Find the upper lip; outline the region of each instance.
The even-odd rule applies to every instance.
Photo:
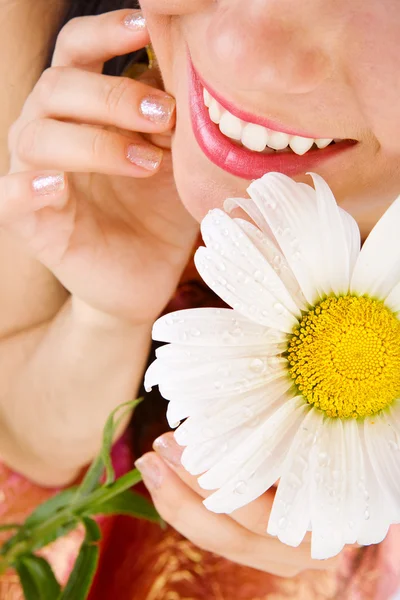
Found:
[[[274,131],[285,133],[289,135],[313,139],[320,139],[337,138],[340,136],[324,135],[312,135],[308,132],[301,130],[295,130],[290,127],[283,125],[279,122],[275,122],[268,118],[251,113],[244,109],[239,108],[235,103],[222,97],[212,86],[210,86],[192,65],[195,70],[198,77],[203,86],[222,107],[238,118],[246,122],[260,125]]]

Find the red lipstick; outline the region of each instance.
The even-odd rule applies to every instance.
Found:
[[[204,84],[189,58],[189,97],[192,125],[197,142],[204,153],[214,164],[231,174],[247,180],[257,179],[268,172],[278,172],[292,176],[312,170],[322,162],[343,152],[348,150],[356,144],[353,140],[345,140],[324,149],[312,149],[302,156],[297,155],[290,151],[280,151],[268,153],[258,153],[237,145],[227,137],[221,133],[218,126],[210,120],[208,110],[204,103],[203,94],[204,86],[209,92],[228,111],[244,121],[259,124],[270,129],[293,135],[312,137],[308,134],[292,131],[263,118],[258,118],[238,109],[215,93],[208,84]]]

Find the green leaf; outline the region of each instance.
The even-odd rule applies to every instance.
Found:
[[[67,535],[76,528],[79,524],[79,519],[75,517],[71,517],[70,521],[65,521],[57,527],[50,529],[46,532],[37,537],[36,541],[31,545],[31,549],[35,551],[47,546],[59,538]],[[30,540],[30,536],[26,539]]]
[[[92,493],[99,485],[101,477],[106,468],[106,485],[115,481],[115,473],[112,465],[111,454],[111,450],[116,431],[121,421],[125,416],[127,412],[133,410],[143,399],[139,399],[122,404],[112,412],[107,421],[103,431],[103,441],[100,455],[93,462],[77,491],[73,502],[78,502],[83,498]],[[123,411],[120,417],[115,421],[116,414],[122,410]]]
[[[107,515],[115,515],[125,514],[137,518],[141,518],[153,522],[160,523],[161,519],[151,502],[139,494],[135,493],[130,490],[126,490],[118,495],[103,502],[91,505],[88,513],[92,516],[100,514]]]
[[[13,524],[9,523],[11,524],[0,525],[0,532],[2,531],[17,530],[21,528],[22,527],[21,524]]]
[[[134,469],[121,477],[111,485],[105,486],[97,490],[91,495],[89,503],[83,503],[81,508],[84,512],[92,506],[105,502],[127,490],[135,485],[142,480],[140,472],[136,469]]]
[[[86,600],[90,590],[96,571],[99,559],[99,548],[96,544],[101,534],[97,524],[92,519],[82,519],[86,529],[86,536],[81,548],[73,570],[65,588],[57,600]]]
[[[56,600],[61,592],[60,586],[55,576],[49,563],[43,558],[31,554],[19,558],[14,565],[20,578],[24,594],[26,600]]]
[[[131,401],[121,405],[114,410],[109,417],[104,428],[101,455],[106,471],[106,478],[105,485],[109,485],[115,481],[115,474],[111,458],[111,450],[115,434],[121,422],[125,417],[127,413],[133,410],[142,400],[142,399]]]
[[[76,493],[77,488],[76,486],[65,490],[59,493],[42,504],[38,506],[34,512],[27,518],[24,524],[25,528],[31,529],[42,523],[52,517],[62,509],[70,505],[71,505],[72,500]]]

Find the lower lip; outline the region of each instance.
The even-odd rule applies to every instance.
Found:
[[[236,145],[220,132],[219,127],[210,120],[208,110],[204,103],[203,94],[203,86],[189,58],[189,97],[192,125],[197,142],[204,153],[214,164],[231,174],[247,180],[260,178],[267,172],[278,172],[292,176],[311,170],[317,165],[354,147],[355,142],[346,140],[321,150],[317,149],[308,151],[305,155],[299,156],[291,152],[278,152],[271,154],[265,154],[257,153]]]

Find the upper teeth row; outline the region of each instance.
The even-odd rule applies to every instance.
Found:
[[[218,125],[221,132],[228,137],[234,140],[239,141],[247,148],[253,151],[262,152],[268,147],[274,150],[284,150],[289,146],[296,154],[301,155],[305,154],[315,143],[318,148],[322,149],[328,146],[334,139],[314,139],[290,135],[282,132],[274,131],[260,125],[246,122],[238,118],[225,109],[212,97],[208,91],[204,88],[204,102],[209,111],[210,118],[214,123]]]

